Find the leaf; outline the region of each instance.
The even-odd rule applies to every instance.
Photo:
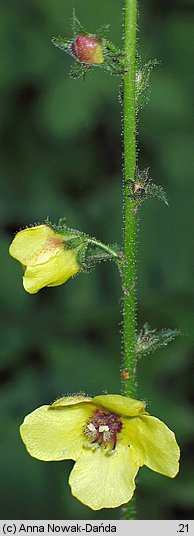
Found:
[[[130,190],[129,195],[139,203],[150,197],[156,197],[161,200],[167,205],[168,205],[167,195],[163,187],[159,185],[154,184],[149,177],[149,168],[145,169],[146,170],[140,171],[137,167],[136,172],[135,181],[131,181],[129,178],[127,182],[128,182]]]
[[[152,354],[158,349],[162,347],[167,346],[169,342],[173,341],[175,338],[181,334],[180,330],[174,329],[165,328],[161,330],[154,329],[150,329],[149,323],[145,323],[140,333],[137,338],[136,345],[136,352],[140,357],[145,356]]]
[[[147,191],[147,197],[156,197],[161,200],[168,206],[168,201],[166,193],[163,187],[155,184],[150,181]]]
[[[143,66],[138,68],[136,74],[136,105],[137,109],[141,108],[148,102],[150,93],[149,86],[149,81],[150,75],[154,67],[160,63],[155,59],[148,62]]]

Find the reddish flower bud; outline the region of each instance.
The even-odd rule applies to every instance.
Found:
[[[81,62],[88,65],[98,65],[102,64],[104,60],[102,46],[98,40],[88,36],[81,35],[76,38],[76,39],[72,45],[71,49],[75,57]]]

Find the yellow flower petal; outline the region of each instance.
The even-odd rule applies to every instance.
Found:
[[[25,229],[17,233],[15,237],[10,246],[9,251],[10,255],[26,266],[28,265],[33,266],[47,262],[49,259],[53,258],[62,247],[62,243],[63,235],[58,234],[53,231],[48,225],[43,224],[38,226]]]
[[[60,285],[66,282],[67,280],[78,272],[80,268],[76,260],[76,255],[75,250],[68,250],[60,249],[55,256],[45,263],[34,266],[28,266],[25,271],[23,279],[23,285],[25,290],[31,294],[38,292],[42,288],[46,286],[50,286],[51,287]]]
[[[64,407],[82,403],[85,402],[91,402],[93,398],[81,395],[77,395],[75,396],[66,396],[58,399],[52,403],[50,407],[55,408],[59,408],[59,409]]]
[[[125,423],[125,429],[124,434],[126,433],[130,443],[134,449],[136,454],[139,459],[139,464],[142,465],[144,464],[154,471],[161,473],[171,478],[175,477],[179,469],[179,464],[180,450],[173,432],[160,420],[151,416],[146,415],[129,419],[124,419]]]
[[[57,461],[67,459],[71,459],[76,460],[80,455],[85,438],[83,434],[83,428],[91,413],[91,406],[86,404],[71,406],[60,411],[53,409],[49,406],[43,406],[37,409],[27,416],[20,428],[21,437],[30,455],[40,460],[47,461]]]
[[[131,449],[122,444],[118,444],[114,453],[110,455],[104,448],[100,447],[95,450],[89,449],[84,449],[80,457],[76,463],[70,475],[69,482],[71,487],[72,493],[76,498],[89,507],[94,510],[98,510],[102,508],[112,508],[117,507],[129,501],[134,493],[135,485],[134,480],[139,468],[133,457]]]
[[[101,405],[110,411],[125,416],[135,416],[140,414],[145,413],[145,405],[143,402],[116,394],[112,395],[110,394],[106,395],[100,395],[93,398],[93,403]]]

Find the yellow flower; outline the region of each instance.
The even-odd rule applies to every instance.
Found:
[[[25,290],[31,294],[38,292],[42,288],[46,286],[57,286],[63,284],[80,270],[80,266],[77,260],[77,255],[80,245],[74,249],[68,248],[67,241],[76,237],[76,233],[66,235],[66,230],[64,233],[55,231],[48,225],[43,224],[38,226],[24,229],[17,233],[9,248],[10,255],[19,261],[22,265],[24,269],[23,284]]]
[[[94,510],[117,507],[127,502],[132,498],[135,487],[134,481],[140,466],[144,465],[157,472],[172,478],[176,476],[179,469],[179,449],[174,434],[163,422],[147,413],[143,402],[135,400],[119,395],[101,395],[93,398],[82,396],[63,397],[49,406],[43,406],[37,409],[27,416],[20,428],[21,436],[30,455],[40,460],[47,461],[58,461],[68,459],[72,459],[76,462],[70,475],[69,481],[73,495],[83,503]]]

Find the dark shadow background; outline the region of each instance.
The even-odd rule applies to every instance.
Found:
[[[121,205],[121,168],[122,148],[120,139],[121,125],[118,95],[120,81],[100,70],[91,72],[86,82],[69,80],[68,73],[72,59],[49,44],[53,35],[71,35],[70,19],[74,5],[81,20],[91,33],[103,23],[111,23],[110,38],[119,45],[121,36],[123,2],[116,0],[97,1],[81,0],[1,0],[0,15],[1,153],[0,227],[1,231],[1,296],[0,301],[1,323],[1,382],[0,399],[2,423],[0,449],[2,493],[0,504],[1,517],[5,519],[118,519],[118,510],[106,510],[95,513],[72,498],[67,483],[71,462],[45,463],[30,458],[19,438],[18,427],[27,413],[65,393],[84,391],[90,394],[97,394],[105,390],[119,392],[121,291],[117,269],[112,264],[100,265],[88,275],[81,275],[62,287],[45,289],[33,297],[22,289],[21,266],[8,256],[8,246],[15,232],[26,225],[42,221],[49,215],[53,222],[66,215],[70,225],[109,242],[120,241],[122,230]],[[192,175],[193,151],[192,126],[194,5],[192,0],[140,1],[139,19],[139,47],[143,62],[156,57],[162,64],[154,70],[151,79],[151,98],[146,108],[140,113],[139,164],[142,169],[150,165],[151,178],[166,189],[170,204],[169,209],[158,200],[150,199],[141,209],[138,279],[139,327],[147,320],[153,327],[179,327],[185,335],[165,349],[139,362],[139,377],[138,396],[148,401],[150,412],[163,420],[175,431],[182,450],[181,470],[176,479],[172,480],[143,468],[138,475],[137,507],[139,519],[193,519],[194,490],[193,345],[193,273],[191,261],[193,250],[193,203],[194,183]]]

